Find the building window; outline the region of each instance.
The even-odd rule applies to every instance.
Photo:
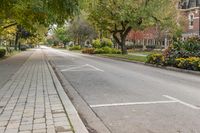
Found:
[[[189,16],[189,28],[192,29],[194,24],[194,16],[195,15],[191,14]]]

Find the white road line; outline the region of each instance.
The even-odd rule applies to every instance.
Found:
[[[57,65],[57,67],[69,67],[69,68],[73,67],[77,67],[77,65]]]
[[[193,109],[199,110],[200,108],[191,104],[184,102],[178,99],[167,95],[162,95],[165,97],[172,100],[184,105]]]
[[[88,66],[98,71],[104,72],[104,70],[102,70],[96,67],[89,64],[85,64]]]
[[[89,64],[84,64],[86,65],[78,66],[70,66],[70,68],[65,69],[61,70],[62,72],[71,71],[86,71],[84,70],[76,70],[79,69],[86,67],[89,67],[95,70],[96,71],[104,72],[104,70],[102,70],[96,67]],[[90,71],[94,71],[92,70],[87,70]]]
[[[79,69],[85,67],[87,65],[82,65],[84,66],[71,67],[71,68],[60,70],[63,72],[72,70],[77,69]]]
[[[136,105],[141,105],[156,104],[162,104],[173,103],[177,103],[177,101],[172,100],[174,101],[169,100],[171,101],[158,101],[144,102],[139,102],[125,103],[120,103],[106,104],[92,105],[89,106],[93,108],[104,107],[108,107],[117,106],[121,106]]]

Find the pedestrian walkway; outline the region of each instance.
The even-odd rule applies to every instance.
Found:
[[[57,132],[74,133],[73,128],[62,102],[60,98],[54,83],[51,72],[43,54],[42,50],[38,49],[31,56],[4,86],[0,86],[0,133],[59,133]]]

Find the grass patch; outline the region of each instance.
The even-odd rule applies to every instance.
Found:
[[[115,54],[104,54],[100,55],[99,53],[99,56],[107,57],[112,58],[118,59],[122,59],[130,61],[145,62],[146,62],[147,58],[142,56],[130,55]]]
[[[82,53],[82,50],[69,50],[69,51],[78,53]]]
[[[162,53],[162,51],[137,51],[129,50],[128,53],[133,54],[138,54],[147,55],[148,57],[149,54],[158,53]]]

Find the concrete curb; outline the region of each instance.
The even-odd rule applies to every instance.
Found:
[[[50,63],[54,70],[61,82],[66,92],[72,100],[73,103],[77,110],[79,110],[79,113],[87,128],[89,132],[90,133],[111,133],[111,132],[97,115],[89,106],[79,94],[73,87],[65,78],[61,72],[56,68],[53,62],[53,61],[50,60]],[[79,132],[82,133],[84,132]]]
[[[116,57],[109,57],[101,55],[93,55],[93,56],[105,58],[116,60],[128,62],[133,63],[144,65],[145,65],[145,63],[137,61],[133,61],[129,60]]]
[[[62,103],[65,109],[65,111],[66,111],[71,123],[74,130],[74,133],[89,133],[79,116],[78,113],[73,105],[71,101],[65,92],[62,86],[53,70],[53,69],[49,63],[47,61],[47,64],[51,73],[55,86],[60,97]]]
[[[168,67],[156,65],[150,64],[145,63],[144,65],[157,68],[168,70],[172,71],[185,73],[190,74],[196,75],[199,76],[200,74],[200,72],[196,71],[182,69],[174,67]]]
[[[200,73],[200,72],[196,71],[182,69],[173,67],[168,67],[162,66],[151,64],[141,62],[128,60],[119,58],[103,56],[94,55],[94,56],[99,57],[111,59],[116,60],[123,61],[127,62],[134,63],[142,65],[145,65],[151,67],[158,68],[162,69],[167,70],[178,72],[186,73],[189,74],[198,75],[199,77]]]

